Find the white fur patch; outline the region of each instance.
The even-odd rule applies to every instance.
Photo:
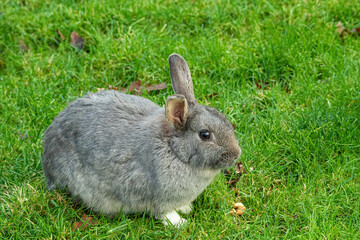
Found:
[[[169,225],[169,221],[173,226],[178,227],[179,227],[187,223],[187,221],[179,216],[179,214],[175,211],[173,211],[168,213],[164,216],[163,221],[164,225]]]

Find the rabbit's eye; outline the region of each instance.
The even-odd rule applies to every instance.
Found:
[[[207,130],[201,130],[199,134],[201,139],[204,140],[210,140],[211,136],[210,132]]]

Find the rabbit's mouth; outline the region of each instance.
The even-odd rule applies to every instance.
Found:
[[[230,152],[224,152],[226,153],[222,153],[219,160],[216,165],[220,168],[225,168],[233,166],[235,162],[238,158],[238,156],[236,156]]]

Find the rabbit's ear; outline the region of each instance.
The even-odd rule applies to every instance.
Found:
[[[190,71],[186,62],[180,55],[176,54],[171,54],[169,57],[169,63],[170,71],[172,86],[176,94],[183,94],[189,103],[189,104],[193,104],[197,102],[194,95],[193,86],[191,75]]]
[[[176,129],[182,129],[185,127],[186,123],[189,113],[188,104],[186,99],[183,95],[177,94],[171,96],[167,98],[166,103],[165,112],[166,110],[166,117],[169,123],[173,125]]]

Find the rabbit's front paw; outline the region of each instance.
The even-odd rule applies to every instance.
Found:
[[[188,204],[190,205],[186,205],[179,208],[178,209],[181,213],[185,214],[189,214],[191,212],[192,208],[192,204]]]
[[[167,213],[163,218],[163,222],[165,226],[169,225],[169,223],[174,226],[179,228],[180,227],[183,225],[184,225],[188,222],[185,219],[181,218],[177,212],[175,211],[174,211]]]

